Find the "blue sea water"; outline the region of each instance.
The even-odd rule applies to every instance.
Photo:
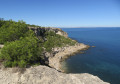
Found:
[[[62,63],[63,68],[66,72],[67,73],[89,73],[99,77],[101,79],[106,82],[108,82],[112,84],[120,84],[120,28],[65,28],[61,29],[68,33],[69,37],[74,39],[81,43],[83,43],[87,44],[91,46],[95,46],[97,47],[92,47],[85,51],[84,52],[86,53],[82,54],[77,54],[75,55],[70,57],[64,61]]]

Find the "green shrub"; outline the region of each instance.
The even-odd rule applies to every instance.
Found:
[[[76,41],[73,41],[73,40],[69,38],[65,38],[64,36],[57,35],[55,32],[51,31],[40,31],[40,36],[38,36],[36,37],[34,32],[33,31],[28,29],[27,26],[33,27],[37,27],[44,28],[39,26],[26,24],[25,22],[21,21],[16,22],[11,20],[7,21],[0,19],[0,44],[4,44],[4,46],[1,50],[0,48],[0,60],[2,60],[5,67],[12,67],[16,66],[21,67],[26,67],[28,65],[37,65],[45,62],[44,57],[42,54],[44,47],[46,51],[51,52],[52,48],[58,47],[62,47],[68,45],[75,45]]]
[[[76,41],[73,41],[73,40],[69,38],[65,38],[64,36],[61,36],[51,31],[45,33],[47,41],[46,40],[43,44],[46,49],[46,51],[50,52],[52,48],[57,47],[62,47],[68,45],[75,45]]]
[[[19,40],[17,40],[13,42],[6,43],[5,45],[1,50],[0,58],[4,60],[4,65],[7,67],[15,67],[13,66],[26,67],[27,65],[31,65],[39,62],[43,59],[40,57],[40,53],[41,54],[43,49],[41,48],[43,47],[38,46],[38,40],[35,36],[33,37],[28,37],[22,38]]]
[[[4,44],[3,43],[12,41],[17,40],[21,37],[25,36],[23,35],[28,31],[27,24],[26,26],[25,22],[21,21],[16,22],[11,20],[7,21],[0,20],[0,44]]]

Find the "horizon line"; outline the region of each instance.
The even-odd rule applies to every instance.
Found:
[[[57,28],[102,28],[100,27],[54,27]],[[108,27],[111,28],[116,28],[114,27]],[[109,28],[107,27],[102,27],[105,28]]]

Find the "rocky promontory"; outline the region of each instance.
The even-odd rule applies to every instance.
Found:
[[[30,29],[34,31],[37,36],[42,36],[42,34],[43,34],[47,31],[51,31],[55,32],[55,33],[65,37],[68,37],[68,34],[60,29],[60,28],[47,27],[27,27]]]
[[[59,71],[62,71],[60,62],[66,58],[74,54],[75,53],[79,52],[80,50],[84,50],[89,48],[89,46],[82,43],[77,43],[76,45],[72,46],[68,46],[61,48],[54,48],[53,51],[55,52],[59,52],[57,53],[52,57],[49,57],[49,66],[53,67],[54,68]]]
[[[28,68],[22,68],[24,69],[18,68],[4,68],[3,65],[0,64],[0,84],[110,84],[108,83],[103,81],[96,76],[94,76],[90,74],[86,73],[80,74],[68,74],[60,72],[61,71],[63,71],[59,68],[61,67],[60,62],[63,59],[71,55],[73,55],[73,53],[75,53],[81,50],[87,49],[90,46],[81,43],[77,43],[73,46],[71,46],[67,45],[63,47],[57,47],[52,49],[52,53],[46,52],[44,54],[47,59],[48,63],[48,65],[51,67],[41,65],[37,66],[32,66]],[[46,31],[52,31],[67,38],[69,38],[68,37],[67,33],[58,28],[47,28],[33,27],[29,27],[29,29],[33,30],[35,33],[37,37],[42,36],[42,34]],[[4,45],[0,45],[1,49],[3,46]]]
[[[110,84],[105,82],[104,82],[101,80],[96,76],[94,76],[90,74],[85,73],[83,74],[67,74],[59,72],[56,70],[52,68],[50,68],[46,66],[40,66],[42,65],[34,67],[28,68],[25,69],[27,70],[21,69],[23,70],[16,68],[6,68],[8,69],[1,68],[0,71],[0,84]]]

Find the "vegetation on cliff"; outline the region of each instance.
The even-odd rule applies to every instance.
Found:
[[[46,51],[50,52],[52,48],[57,47],[62,47],[68,45],[73,45],[77,42],[76,41],[72,41],[70,38],[66,38],[63,36],[59,36],[61,35],[56,34],[53,32],[47,32],[46,31],[45,36],[47,39],[48,40],[43,43],[45,48],[46,48]]]
[[[58,35],[53,31],[45,31],[43,35],[41,36],[36,36],[34,32],[34,31],[28,29],[28,26],[32,26],[38,27],[34,25],[29,25],[24,22],[25,21],[20,21],[16,22],[11,20],[6,21],[2,19],[0,19],[0,44],[4,44],[4,46],[0,51],[0,59],[3,63],[5,67],[16,67],[14,66],[22,67],[26,67],[30,65],[39,64],[44,64],[44,56],[42,55],[43,51],[52,52],[52,48],[57,47],[62,47],[68,45],[73,45],[77,42],[72,40],[70,38],[66,38],[63,36]]]
[[[25,34],[28,30],[27,26],[24,21],[20,21],[16,22],[11,20],[8,21],[0,20],[0,44],[2,44],[6,42],[10,42],[16,40],[17,40],[21,37],[24,37]]]
[[[28,65],[39,63],[40,63],[40,62],[42,59],[40,55],[40,54],[43,50],[42,48],[38,46],[38,42],[39,43],[37,38],[34,36],[31,36],[27,37],[21,38],[18,40],[6,43],[4,47],[1,49],[1,53],[0,55],[1,59],[2,59],[6,60],[4,61],[4,65],[7,67],[15,67],[13,66],[26,67]]]

